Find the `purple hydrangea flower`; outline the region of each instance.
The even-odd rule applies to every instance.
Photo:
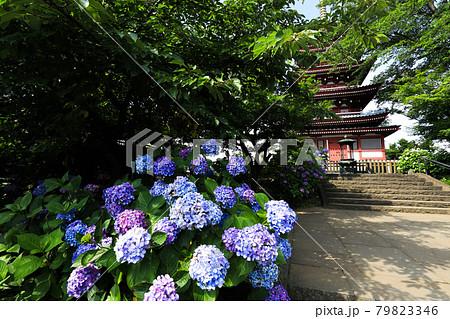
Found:
[[[171,176],[175,173],[176,167],[175,162],[164,156],[160,158],[154,163],[153,171],[154,175],[161,176]]]
[[[290,297],[289,297],[287,292],[285,288],[284,287],[280,285],[276,285],[276,286],[272,288],[267,292],[269,292],[269,296],[264,300],[266,301],[291,301]]]
[[[80,234],[84,235],[87,228],[87,224],[86,226],[82,221],[78,220],[76,220],[67,226],[65,234],[65,239],[66,243],[72,246],[77,247],[80,245],[76,240],[75,236],[77,233]]]
[[[206,154],[211,155],[218,155],[219,153],[220,146],[218,142],[214,139],[210,139],[202,145],[202,149]]]
[[[136,168],[136,172],[139,174],[151,174],[153,170],[153,159],[147,153],[146,155],[140,156],[137,157],[135,164]]]
[[[249,261],[255,260],[261,264],[267,264],[276,260],[278,255],[275,235],[271,234],[268,230],[267,227],[261,224],[257,224],[252,226],[244,228],[237,233],[234,249],[237,256],[241,256]]]
[[[219,207],[210,201],[206,201],[202,195],[198,193],[187,193],[182,197],[177,199],[175,203],[171,206],[169,216],[177,225],[181,229],[201,229],[206,226],[212,224],[217,224],[221,220],[222,213]]]
[[[266,216],[270,226],[277,234],[284,234],[291,231],[295,222],[297,221],[297,217],[296,213],[292,210],[286,202],[282,200],[277,201],[275,200],[271,200],[265,204],[265,208],[267,212]]]
[[[35,196],[40,196],[44,195],[46,191],[48,188],[49,187],[45,186],[44,182],[42,182],[33,190],[32,194]]]
[[[236,176],[240,174],[245,174],[247,171],[244,161],[245,162],[244,158],[240,157],[232,156],[229,161],[229,162],[226,167],[227,171],[233,176]]]
[[[143,301],[179,301],[179,296],[176,292],[175,284],[172,278],[167,274],[165,275],[161,275],[156,278],[153,282],[153,284],[150,288],[148,292],[144,294],[144,298]]]
[[[103,195],[103,199],[105,200],[105,204],[106,208],[110,215],[114,218],[120,213],[126,209],[126,205],[130,204],[135,198],[133,194],[135,190],[133,186],[128,182],[119,185],[113,186],[104,190]]]
[[[177,176],[174,182],[168,185],[164,191],[163,196],[169,204],[170,205],[174,203],[176,199],[183,196],[188,193],[193,192],[197,192],[197,189],[195,184],[190,181],[187,177],[181,176]]]
[[[118,235],[123,234],[135,226],[144,228],[147,227],[147,223],[144,221],[145,215],[142,211],[138,210],[125,210],[117,215],[114,225],[115,230]]]
[[[95,265],[91,263],[84,267],[78,267],[73,270],[68,279],[67,286],[67,294],[76,298],[79,298],[83,293],[87,291],[93,286],[95,282],[100,276],[100,271]]]
[[[192,149],[190,148],[186,148],[181,150],[180,149],[179,156],[182,157],[185,161],[187,157],[192,151]]]
[[[168,185],[162,181],[161,180],[157,180],[152,187],[149,192],[154,197],[158,196],[163,195],[164,192]]]
[[[190,164],[190,168],[193,174],[198,175],[206,175],[208,171],[208,165],[206,159],[202,157],[197,157],[196,159],[192,160]]]
[[[144,228],[140,227],[134,227],[122,235],[120,235],[114,247],[114,250],[116,254],[116,258],[118,262],[136,263],[143,259],[147,249],[149,249],[151,244],[150,243],[151,235]]]
[[[223,206],[225,208],[230,208],[234,206],[237,202],[236,196],[232,188],[232,187],[222,185],[217,187],[214,191],[215,198],[217,202]]]
[[[238,196],[238,197],[240,201],[244,201],[247,199],[244,196],[244,192],[248,190],[251,190],[249,186],[245,183],[242,183],[240,187],[236,187],[234,190]]]
[[[180,230],[177,225],[174,221],[166,217],[165,217],[161,219],[155,224],[153,231],[156,232],[156,231],[163,232],[167,234],[166,240],[163,245],[171,244],[176,239],[178,234]]]
[[[222,236],[222,242],[225,244],[225,248],[231,252],[236,252],[236,248],[235,244],[239,235],[241,231],[241,230],[234,227],[225,230],[223,235]]]
[[[276,264],[272,262],[266,265],[257,264],[253,270],[248,274],[248,278],[250,282],[254,288],[259,288],[263,287],[267,289],[271,289],[276,281],[278,280],[279,270]]]
[[[217,287],[221,288],[224,283],[228,268],[231,266],[222,252],[214,245],[201,245],[195,249],[193,256],[190,262],[189,273],[192,280],[197,280],[197,284],[201,289],[208,290],[213,290]]]
[[[95,184],[87,184],[83,189],[83,190],[90,191],[94,193],[98,192],[100,190],[100,186]]]

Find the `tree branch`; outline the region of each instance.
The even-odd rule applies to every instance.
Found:
[[[427,3],[427,7],[433,12],[433,14],[437,12],[437,9],[434,3],[434,1],[430,1]]]

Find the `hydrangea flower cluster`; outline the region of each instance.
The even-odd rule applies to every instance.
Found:
[[[75,218],[75,216],[76,208],[73,208],[73,209],[67,212],[62,213],[58,213],[56,217],[56,219],[59,219],[64,221],[65,222],[70,222],[74,220]]]
[[[197,284],[201,289],[208,290],[213,290],[217,287],[221,288],[225,281],[226,274],[230,264],[221,251],[215,245],[201,245],[195,249],[193,256],[190,262],[189,273],[192,280],[197,280]]]
[[[214,191],[215,198],[218,203],[222,205],[222,207],[226,208],[230,208],[234,206],[237,202],[236,196],[232,188],[232,187],[231,187],[223,185],[216,187]]]
[[[265,208],[267,212],[267,221],[269,222],[270,228],[274,230],[278,234],[284,234],[291,231],[295,222],[297,221],[297,217],[296,213],[292,210],[286,202],[282,200],[277,201],[275,200],[271,200],[265,204]]]
[[[175,202],[176,199],[183,196],[188,193],[193,192],[197,192],[197,188],[195,184],[188,179],[187,177],[181,176],[177,176],[174,182],[168,185],[164,191],[163,196],[167,202],[171,205]]]
[[[87,228],[87,224],[86,226],[81,220],[76,220],[67,226],[65,234],[65,239],[66,243],[72,246],[77,247],[80,245],[76,240],[75,236],[77,233],[80,234],[84,235]]]
[[[241,157],[231,156],[229,162],[226,167],[227,171],[233,176],[236,176],[240,174],[244,174],[247,172],[247,168],[245,166],[245,162],[244,158]]]
[[[207,162],[205,158],[199,156],[195,159],[191,161],[190,168],[193,174],[198,175],[206,175],[209,169],[208,166]]]
[[[165,276],[161,275],[156,278],[153,282],[153,284],[150,288],[148,292],[144,294],[144,298],[143,301],[179,301],[179,296],[176,292],[175,284],[172,278],[167,274]]]
[[[206,201],[202,195],[198,193],[187,193],[182,197],[177,199],[175,203],[170,208],[169,216],[176,224],[181,229],[186,229],[190,230],[194,229],[201,229],[210,224],[216,224],[220,221],[222,214],[221,210],[217,206],[217,205],[210,201]]]
[[[114,224],[114,228],[117,234],[125,234],[129,230],[135,226],[144,228],[147,227],[147,223],[144,221],[145,215],[142,211],[138,210],[128,210],[128,209],[118,214]]]
[[[222,241],[225,245],[225,248],[231,252],[236,252],[236,248],[235,244],[241,230],[234,227],[225,230],[223,235],[222,236]]]
[[[83,189],[83,190],[90,191],[94,193],[98,192],[100,190],[100,186],[95,184],[87,184]]]
[[[292,249],[289,243],[289,241],[288,239],[284,239],[278,236],[276,236],[277,246],[280,250],[282,253],[285,259],[286,260],[290,258],[292,253]]]
[[[276,286],[272,288],[267,292],[269,292],[269,296],[264,300],[266,301],[291,301],[290,297],[289,297],[287,292],[285,288],[284,287],[280,285],[276,285]]]
[[[153,169],[153,158],[146,154],[147,155],[139,156],[136,159],[135,165],[136,167],[136,172],[139,174],[151,174],[151,173]]]
[[[202,149],[206,154],[211,155],[218,155],[219,153],[220,146],[218,142],[214,139],[210,139],[202,145]]]
[[[120,185],[110,187],[104,190],[103,197],[105,201],[105,205],[110,215],[114,218],[120,213],[126,209],[126,205],[130,204],[135,198],[133,194],[135,190],[133,186],[127,182]]]
[[[267,228],[267,227],[261,224],[257,224],[252,226],[230,231],[225,231],[226,248],[231,251],[236,253],[237,256],[241,256],[249,261],[255,260],[261,264],[267,264],[276,260],[278,255],[275,235],[271,234]],[[232,242],[234,239],[234,246]]]
[[[44,182],[42,182],[33,190],[32,195],[36,196],[40,196],[44,195],[46,191],[48,188],[49,187],[45,186]]]
[[[185,161],[187,157],[192,151],[192,149],[190,148],[186,148],[181,150],[180,149],[179,156],[182,157]]]
[[[100,271],[95,265],[91,263],[83,267],[78,267],[73,270],[70,275],[68,279],[67,286],[67,294],[76,298],[79,298],[83,293],[87,291],[93,286],[95,282],[100,276]]]
[[[76,250],[73,254],[72,261],[72,263],[74,263],[77,257],[81,255],[83,253],[89,250],[97,249],[97,246],[94,244],[90,244],[86,245],[79,245]]]
[[[257,288],[261,288],[263,287],[267,289],[271,289],[276,281],[278,280],[279,270],[276,264],[272,262],[266,265],[257,264],[253,270],[248,274],[248,278],[253,287]]]
[[[154,197],[162,195],[167,187],[167,184],[160,180],[157,180],[152,187],[149,192]]]
[[[146,249],[150,248],[150,243],[151,235],[144,228],[140,227],[134,227],[124,234],[120,235],[114,247],[114,250],[116,254],[116,260],[120,262],[136,263],[143,259],[146,252]]]
[[[155,225],[153,230],[154,232],[158,231],[163,232],[167,234],[166,240],[163,245],[171,244],[176,239],[178,234],[180,230],[177,225],[174,221],[166,217],[160,219]]]
[[[154,164],[153,171],[154,175],[161,176],[171,176],[175,173],[176,167],[175,162],[164,156],[158,159]]]
[[[234,190],[238,196],[239,200],[241,201],[245,201],[247,200],[245,196],[244,198],[244,192],[248,190],[251,190],[249,185],[245,183],[242,183],[240,187],[236,187]]]

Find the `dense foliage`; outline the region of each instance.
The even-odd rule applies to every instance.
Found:
[[[257,193],[244,183],[246,176],[243,164],[238,161],[232,163],[222,160],[216,163],[207,160],[208,170],[194,174],[190,167],[193,162],[192,153],[182,152],[183,157],[154,161],[153,168],[159,162],[159,176],[142,175],[143,179],[128,180],[124,178],[102,191],[95,185],[90,184],[83,186],[81,177],[65,174],[62,178],[45,180],[34,189],[5,207],[0,214],[0,300],[67,300],[80,298],[90,300],[204,300],[227,299],[225,290],[247,282],[252,288],[248,295],[249,299],[289,300],[284,288],[277,284],[281,271],[279,267],[292,254],[287,237],[298,217],[284,200],[270,200],[264,193]],[[151,179],[149,184],[142,182]]]

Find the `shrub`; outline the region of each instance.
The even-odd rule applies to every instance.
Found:
[[[249,299],[276,300],[268,290],[278,287],[278,265],[285,263],[284,253],[289,258],[290,252],[286,238],[296,219],[287,205],[277,215],[277,229],[273,229],[274,222],[267,220],[265,207],[273,207],[281,203],[270,201],[265,194],[255,192],[247,185],[234,180],[235,168],[227,170],[225,165],[213,165],[208,161],[211,172],[208,177],[201,175],[191,175],[189,169],[193,154],[184,154],[171,160],[164,158],[153,163],[160,163],[160,177],[152,177],[151,185],[144,185],[141,179],[129,180],[125,177],[101,192],[91,184],[83,188],[81,176],[70,178],[67,173],[61,178],[46,179],[35,191],[26,194],[5,207],[0,214],[0,300],[69,300],[75,298],[91,300],[216,300],[220,291],[242,284],[253,285]],[[245,170],[239,165],[240,175]],[[235,159],[232,164],[241,163]]]
[[[407,173],[410,169],[417,173],[420,172],[425,172],[425,166],[424,161],[422,157],[426,157],[427,158],[432,159],[432,155],[429,151],[425,150],[417,149],[406,149],[400,157],[398,162],[398,166],[399,170],[403,173]],[[432,163],[427,163],[427,167],[429,170],[434,168],[436,166]],[[420,159],[420,165],[418,164]]]

